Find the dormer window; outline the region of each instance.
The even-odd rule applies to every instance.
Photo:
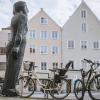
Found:
[[[81,17],[84,18],[86,17],[86,12],[87,11],[83,10],[81,12]]]
[[[48,24],[48,19],[47,18],[41,17],[40,22],[42,24]]]

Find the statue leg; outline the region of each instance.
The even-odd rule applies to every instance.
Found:
[[[17,96],[17,94],[15,88],[16,82],[18,78],[19,72],[21,67],[24,54],[25,47],[26,43],[26,40],[22,40],[20,47],[20,50],[18,55],[18,59],[13,59],[13,57],[10,52],[9,56],[7,56],[8,61],[5,75],[5,80],[3,86],[2,94],[8,96]]]
[[[13,89],[14,87],[15,89],[17,79],[18,79],[19,74],[21,66],[22,66],[23,58],[26,44],[26,39],[23,39],[20,46],[20,51],[18,55],[19,55],[17,60],[15,64],[15,69],[16,67],[15,72],[16,70],[15,74],[15,78],[13,79],[15,79],[14,83],[15,81]]]

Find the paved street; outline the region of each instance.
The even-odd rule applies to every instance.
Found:
[[[40,94],[38,94],[38,98],[38,99],[36,97],[37,95],[35,93],[34,96],[30,97],[31,98],[27,98],[13,97],[0,97],[0,100],[44,100],[48,100],[48,99],[44,98],[44,96]],[[75,96],[73,95],[75,94],[71,94],[64,100],[76,100]],[[88,94],[89,93],[86,93],[84,99],[85,100],[91,100]],[[49,100],[54,100],[55,99],[51,99],[49,98]],[[99,96],[100,96],[100,95],[99,94]]]

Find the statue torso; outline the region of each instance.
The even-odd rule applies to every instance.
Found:
[[[22,36],[25,38],[27,31],[28,31],[27,26],[27,16],[23,15],[25,14],[19,13],[17,14],[12,18],[11,23],[11,29],[12,39],[14,40],[17,33],[17,32],[21,32]]]

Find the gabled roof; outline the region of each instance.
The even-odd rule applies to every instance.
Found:
[[[83,6],[89,10],[89,12],[91,12],[94,17],[95,15],[96,20],[100,22],[96,15],[94,13],[91,9],[86,3],[84,0],[82,0],[82,1],[78,7],[74,12],[65,23],[63,26],[64,27],[67,22],[72,18],[70,17],[74,17],[73,16],[77,11],[79,9]]]
[[[42,12],[43,13],[53,22],[56,26],[60,27],[49,15],[45,12],[43,8],[40,8],[42,9],[27,22],[30,23],[38,14]]]

